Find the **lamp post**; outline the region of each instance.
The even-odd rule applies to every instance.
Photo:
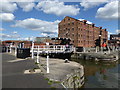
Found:
[[[99,36],[99,52],[102,48],[101,47],[101,33]]]
[[[34,57],[34,41],[35,41],[33,37],[32,46],[32,60]]]

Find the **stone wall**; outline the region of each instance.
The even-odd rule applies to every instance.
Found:
[[[81,88],[79,87],[83,86],[84,82],[84,69],[82,65],[79,70],[74,70],[74,72],[66,76],[68,77],[61,83],[63,84],[65,88]]]

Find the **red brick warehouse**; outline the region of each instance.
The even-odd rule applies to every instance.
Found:
[[[71,44],[72,44],[76,47],[95,47],[96,45],[95,43],[97,39],[100,39],[100,44],[101,44],[106,41],[107,43],[108,39],[108,33],[106,29],[102,29],[102,27],[96,27],[95,24],[89,24],[88,25],[87,20],[85,20],[81,21],[67,16],[58,24],[58,37],[63,38],[67,38],[71,39]]]

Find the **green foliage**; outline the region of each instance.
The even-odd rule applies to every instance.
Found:
[[[53,90],[56,90],[56,87],[49,87]]]
[[[44,66],[44,64],[41,64],[41,66]]]
[[[45,80],[49,81],[49,78],[45,78]]]
[[[49,78],[45,78],[45,80],[47,80],[49,85],[56,84],[62,83],[59,81],[50,80]]]
[[[35,64],[40,64],[36,62],[35,62]]]
[[[75,80],[80,78],[77,76],[73,76],[74,81]]]
[[[48,82],[49,85],[52,85],[52,82]]]

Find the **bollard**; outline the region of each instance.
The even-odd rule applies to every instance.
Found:
[[[35,62],[39,63],[39,51],[37,54],[37,61]]]
[[[83,52],[86,52],[85,47],[83,47]]]
[[[6,51],[8,54],[8,47],[6,47]]]
[[[38,47],[37,58],[37,63],[39,63],[39,45]]]
[[[15,46],[15,56],[17,56],[17,46]]]
[[[97,47],[95,48],[96,50],[96,54],[97,52]]]
[[[12,53],[12,49],[11,48],[12,46],[10,44],[10,53]]]
[[[49,73],[49,53],[47,51],[47,73]]]
[[[34,57],[34,40],[32,43],[32,60]]]
[[[69,63],[69,60],[67,59],[65,59],[64,63]]]

